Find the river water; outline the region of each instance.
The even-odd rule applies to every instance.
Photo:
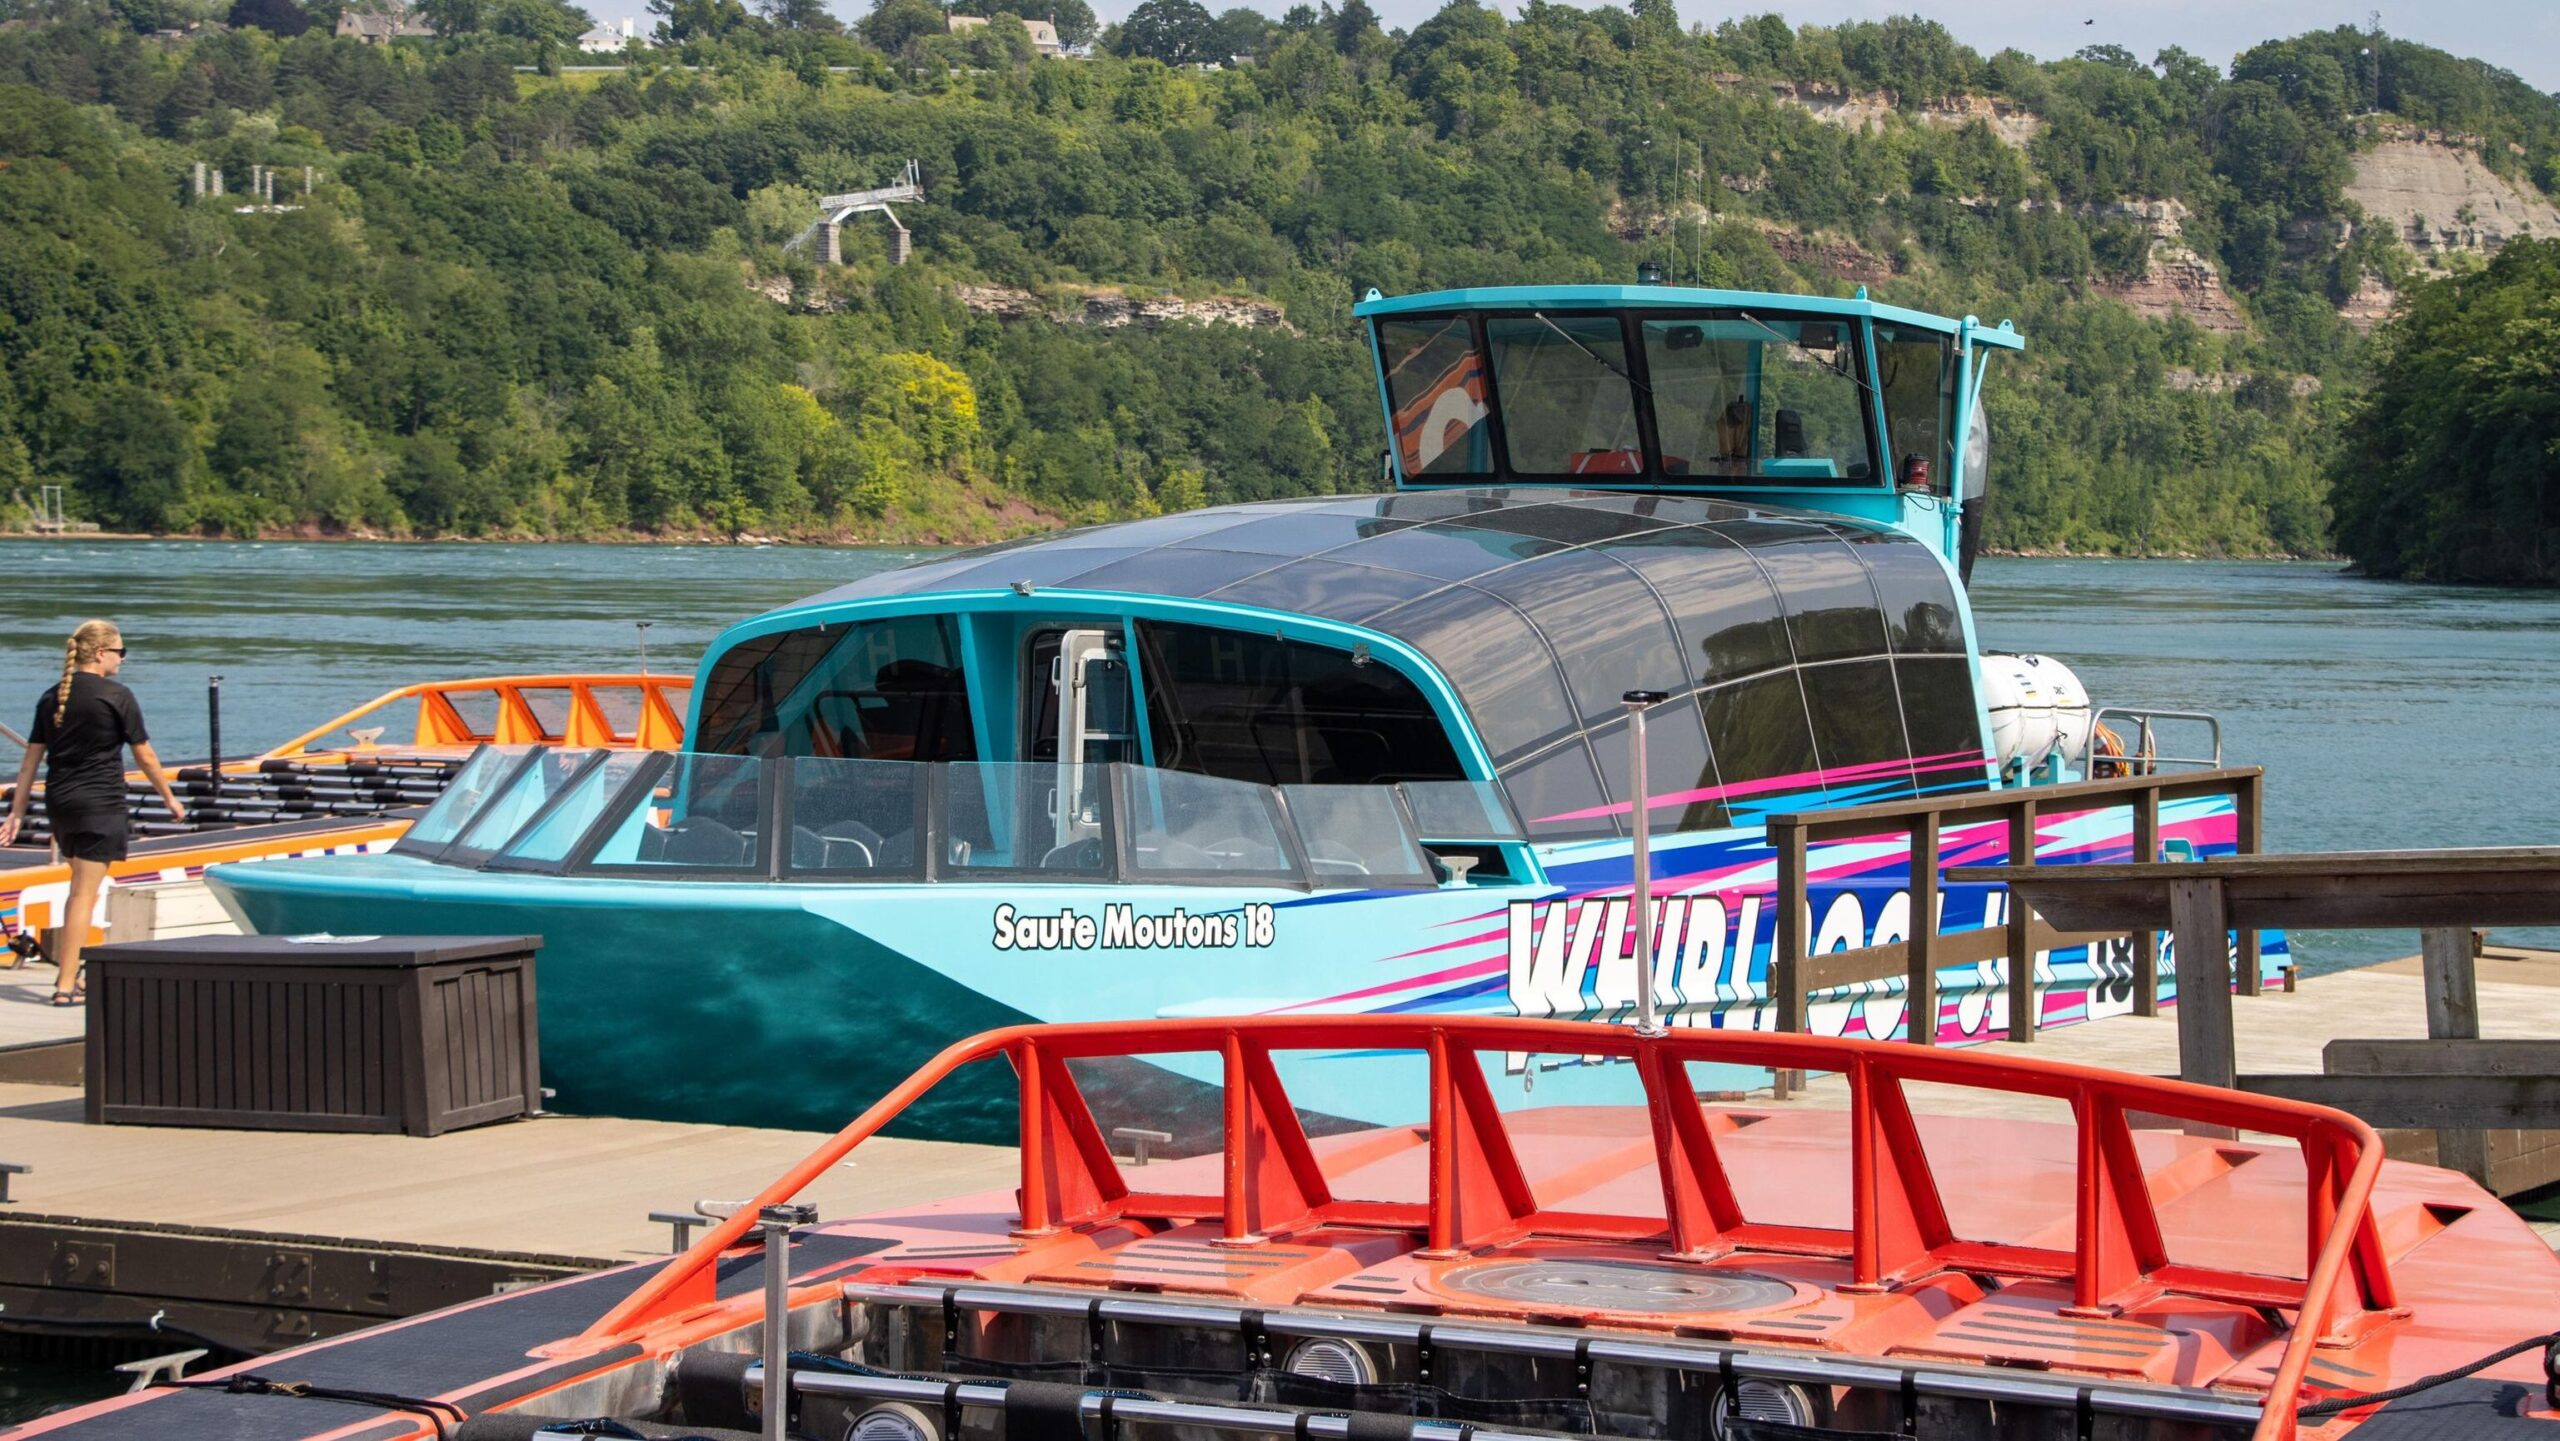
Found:
[[[2268,768],[2267,844],[2277,851],[2560,843],[2560,770],[2543,748],[2560,742],[2560,594],[2412,586],[2352,579],[2330,564],[1991,558],[1978,566],[1973,601],[1986,647],[2050,653],[2075,666],[2097,702],[2210,712],[2221,718],[2226,758]],[[644,619],[651,666],[686,673],[726,623],[933,552],[773,546],[400,545],[24,541],[0,545],[0,721],[22,727],[58,668],[62,635],[89,614],[117,620],[131,648],[124,677],[142,699],[163,758],[199,758],[206,752],[206,677],[220,672],[225,753],[263,749],[410,681],[453,676],[637,668]],[[2411,937],[2328,933],[2297,942],[2311,970],[2361,963],[2414,950]]]
[[[2073,664],[2098,702],[2210,712],[2221,718],[2227,759],[2268,768],[2267,844],[2278,851],[2560,843],[2560,774],[2544,747],[2560,747],[2560,595],[2400,585],[2357,580],[2319,563],[1984,560],[1973,586],[1979,633],[1989,648],[2050,653]],[[411,681],[444,677],[638,668],[644,619],[651,668],[687,672],[723,625],[928,552],[801,548],[24,541],[0,544],[0,722],[22,727],[58,669],[62,636],[87,615],[116,619],[131,649],[124,677],[144,702],[159,751],[172,760],[206,753],[206,677],[221,673],[225,753],[260,750]],[[0,1424],[97,1391],[92,1378],[0,1362]],[[2295,938],[2308,970],[2337,969],[2414,951],[2412,936],[2335,932]],[[2550,934],[2512,933],[2513,939],[2554,945]]]

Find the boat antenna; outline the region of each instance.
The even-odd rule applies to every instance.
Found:
[[[1651,1037],[1668,1035],[1655,1012],[1654,987],[1658,937],[1653,916],[1649,846],[1649,798],[1645,712],[1667,699],[1666,692],[1630,689],[1621,698],[1629,716],[1629,738],[1632,761],[1633,870],[1631,903],[1634,913],[1637,1035]]]
[[[638,632],[640,673],[646,677],[649,673],[649,666],[647,648],[647,631],[655,622],[647,620],[635,621],[635,626]]]

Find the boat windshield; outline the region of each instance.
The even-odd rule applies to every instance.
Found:
[[[1379,321],[1376,332],[1401,467],[1407,477],[1429,480],[1627,478],[1740,480],[1778,486],[1871,486],[1878,482],[1863,345],[1856,323],[1835,317],[1734,308],[1647,312],[1536,311],[1404,316]]]
[[[405,848],[445,864],[556,875],[606,875],[699,881],[961,882],[987,880],[1229,886],[1401,888],[1442,885],[1451,874],[1441,854],[1483,855],[1521,840],[1522,832],[1498,784],[1432,780],[1389,785],[1265,784],[1128,764],[923,762],[484,747],[473,762],[498,782],[448,794],[438,826],[459,841]]]

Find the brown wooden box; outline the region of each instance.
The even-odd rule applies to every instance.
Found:
[[[419,936],[320,941],[272,936],[203,936],[95,947],[87,953],[86,1107],[89,1122],[428,1135],[537,1112],[540,1098],[534,956],[540,938]]]

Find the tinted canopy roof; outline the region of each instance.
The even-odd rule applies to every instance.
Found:
[[[1356,625],[1412,645],[1455,687],[1493,761],[1507,776],[1571,750],[1576,770],[1604,765],[1610,736],[1624,725],[1620,697],[1633,688],[1700,697],[1676,725],[1716,731],[1715,706],[1778,705],[1788,717],[1782,728],[1755,714],[1713,745],[1772,751],[1746,768],[1755,776],[1802,773],[1818,789],[1842,766],[1884,767],[1883,788],[1908,792],[1917,782],[1912,759],[1970,747],[1974,696],[1953,578],[1917,539],[1822,514],[1711,498],[1550,489],[1468,489],[1255,503],[1106,526],[962,553],[865,579],[793,607],[812,610],[852,601],[1036,587],[1172,597],[1291,612]],[[1837,706],[1812,695],[1827,668],[1840,668]],[[1854,735],[1825,726],[1828,710],[1857,720]],[[1783,676],[1784,700],[1763,693]]]

